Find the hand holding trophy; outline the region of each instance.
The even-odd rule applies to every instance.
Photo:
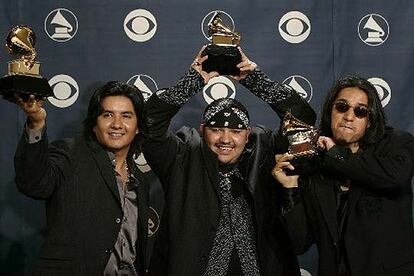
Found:
[[[48,83],[47,79],[41,77],[39,72],[40,70],[40,63],[36,61],[36,51],[34,47],[36,39],[34,32],[29,26],[19,25],[11,29],[6,39],[6,46],[10,54],[19,56],[18,60],[8,61],[8,74],[4,77],[0,78],[0,94],[7,100],[15,102],[15,94],[24,101],[30,100],[29,99],[32,94],[35,100],[43,99],[53,95],[52,89]]]
[[[238,33],[225,26],[220,16],[220,12],[215,12],[208,24],[208,32],[209,38],[212,43],[208,45],[201,55],[203,56],[208,55],[208,59],[202,63],[203,70],[207,72],[216,71],[221,75],[230,75],[237,76],[241,72],[237,66],[241,61],[241,55],[237,47],[239,45],[241,37]]]

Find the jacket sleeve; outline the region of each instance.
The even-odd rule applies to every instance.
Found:
[[[188,73],[182,77],[176,85],[169,88],[160,90],[149,98],[146,104],[147,110],[147,135],[145,139],[143,149],[145,157],[151,167],[161,180],[165,179],[168,175],[171,167],[175,161],[182,145],[185,141],[178,137],[168,130],[171,121],[175,114],[179,111],[180,107],[184,104],[194,95],[201,90],[204,85],[203,78],[194,69],[190,69]],[[161,182],[165,185],[165,180]]]
[[[14,160],[16,177],[15,175],[15,180],[17,187],[23,194],[36,199],[46,199],[50,198],[63,182],[65,178],[64,174],[65,170],[64,168],[70,165],[70,159],[64,145],[62,148],[63,142],[58,142],[49,145],[47,135],[45,132],[41,140],[35,143],[28,143],[26,136],[23,134],[20,140],[16,151]]]
[[[292,188],[288,189],[284,188],[282,195],[283,199],[282,202],[282,209],[281,214],[287,230],[291,239],[295,254],[300,255],[305,253],[310,247],[314,242],[311,228],[309,227],[307,218],[306,211],[303,204],[300,188]]]
[[[369,146],[361,151],[354,154],[347,148],[336,146],[332,147],[326,154],[323,161],[323,166],[327,169],[355,181],[355,184],[363,186],[367,188],[380,190],[385,189],[411,189],[410,182],[414,172],[414,140],[411,134],[404,132],[388,129],[383,139],[379,142]]]
[[[294,117],[310,125],[314,125],[316,121],[316,114],[310,105],[290,86],[271,80],[266,74],[259,70],[256,70],[248,74],[246,78],[240,82],[243,85],[255,95],[270,105],[273,110],[277,113],[280,119],[282,119],[287,111],[290,111]]]

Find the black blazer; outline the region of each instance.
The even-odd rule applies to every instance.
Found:
[[[16,183],[19,190],[32,198],[45,200],[46,205],[47,231],[45,240],[41,248],[39,257],[33,268],[32,274],[51,275],[102,275],[117,238],[123,215],[114,172],[106,150],[92,139],[80,138],[58,141],[49,145],[46,133],[41,141],[29,145],[23,135],[17,149],[15,157]],[[137,259],[136,268],[140,271],[145,271],[146,257],[145,251],[148,229],[148,190],[146,176],[138,170],[131,163],[132,172],[138,180],[139,184],[136,190],[138,198],[138,226]]]
[[[165,194],[165,203],[158,236],[154,248],[154,254],[151,259],[150,272],[156,275],[202,275],[206,268],[208,259],[218,226],[220,213],[220,195],[218,183],[218,163],[217,156],[210,150],[197,130],[191,128],[183,127],[175,134],[167,131],[171,118],[178,112],[179,107],[165,103],[154,94],[147,102],[148,113],[147,115],[149,134],[145,141],[144,152],[147,160],[153,170],[159,177],[163,186]],[[274,161],[275,137],[271,130],[261,127],[254,127],[251,132],[245,155],[247,167],[242,170],[246,180],[246,187],[252,198],[252,212],[255,220],[256,242],[260,268],[263,275],[300,275],[299,268],[286,231],[278,211],[278,191],[270,172]]]
[[[300,177],[300,201],[284,216],[298,255],[304,253],[314,242],[317,246],[319,255],[318,275],[336,275],[338,266],[338,255],[339,245],[335,187],[337,180],[349,179],[351,182],[348,194],[348,214],[344,236],[344,243],[350,271],[352,275],[414,275],[414,234],[412,216],[412,201],[411,180],[414,169],[414,138],[409,134],[388,129],[384,138],[377,144],[368,146],[361,152],[353,154],[347,149],[336,146],[331,149],[324,158],[324,168],[321,173],[306,177]]]

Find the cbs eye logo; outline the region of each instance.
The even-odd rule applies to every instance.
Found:
[[[70,106],[75,103],[78,98],[79,94],[79,87],[76,81],[71,77],[67,75],[60,74],[53,77],[49,80],[49,84],[52,88],[54,96],[52,97],[48,97],[48,101],[55,106],[61,108],[65,108]]]
[[[381,101],[382,106],[384,107],[390,102],[391,98],[391,89],[387,82],[381,78],[375,77],[371,77],[373,78],[369,78],[368,80],[375,88]]]
[[[282,38],[288,42],[294,44],[300,43],[307,39],[311,31],[311,25],[310,21],[307,16],[302,13],[298,11],[291,11],[282,16],[279,22],[278,27],[279,32]]]
[[[149,11],[142,9],[138,9],[132,11],[128,14],[124,20],[124,30],[127,36],[132,40],[138,42],[144,42],[149,40],[155,35],[157,28],[157,23],[155,18]]]
[[[234,99],[236,95],[236,91],[234,83],[229,79],[223,76],[221,76],[210,79],[208,83],[204,86],[203,91],[203,96],[205,101],[209,104],[215,100],[221,98],[232,98]]]
[[[288,85],[294,89],[298,94],[308,102],[310,102],[312,98],[313,94],[313,88],[309,80],[302,76],[298,75],[294,75],[287,78],[283,81],[283,83]]]
[[[128,80],[127,83],[136,86],[142,93],[145,101],[155,92],[159,89],[158,88],[157,84],[154,80],[154,79],[147,75],[139,74],[140,75],[135,75]]]
[[[77,32],[78,28],[78,22],[77,18],[74,13],[67,9],[63,8],[59,8],[54,10],[49,13],[44,21],[44,28],[47,35],[53,40],[57,42],[65,42],[73,38]]]

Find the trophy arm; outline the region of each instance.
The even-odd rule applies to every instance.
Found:
[[[22,57],[25,65],[28,70],[29,70],[34,66],[37,54],[36,50],[33,48],[32,50],[31,48],[31,53]]]

